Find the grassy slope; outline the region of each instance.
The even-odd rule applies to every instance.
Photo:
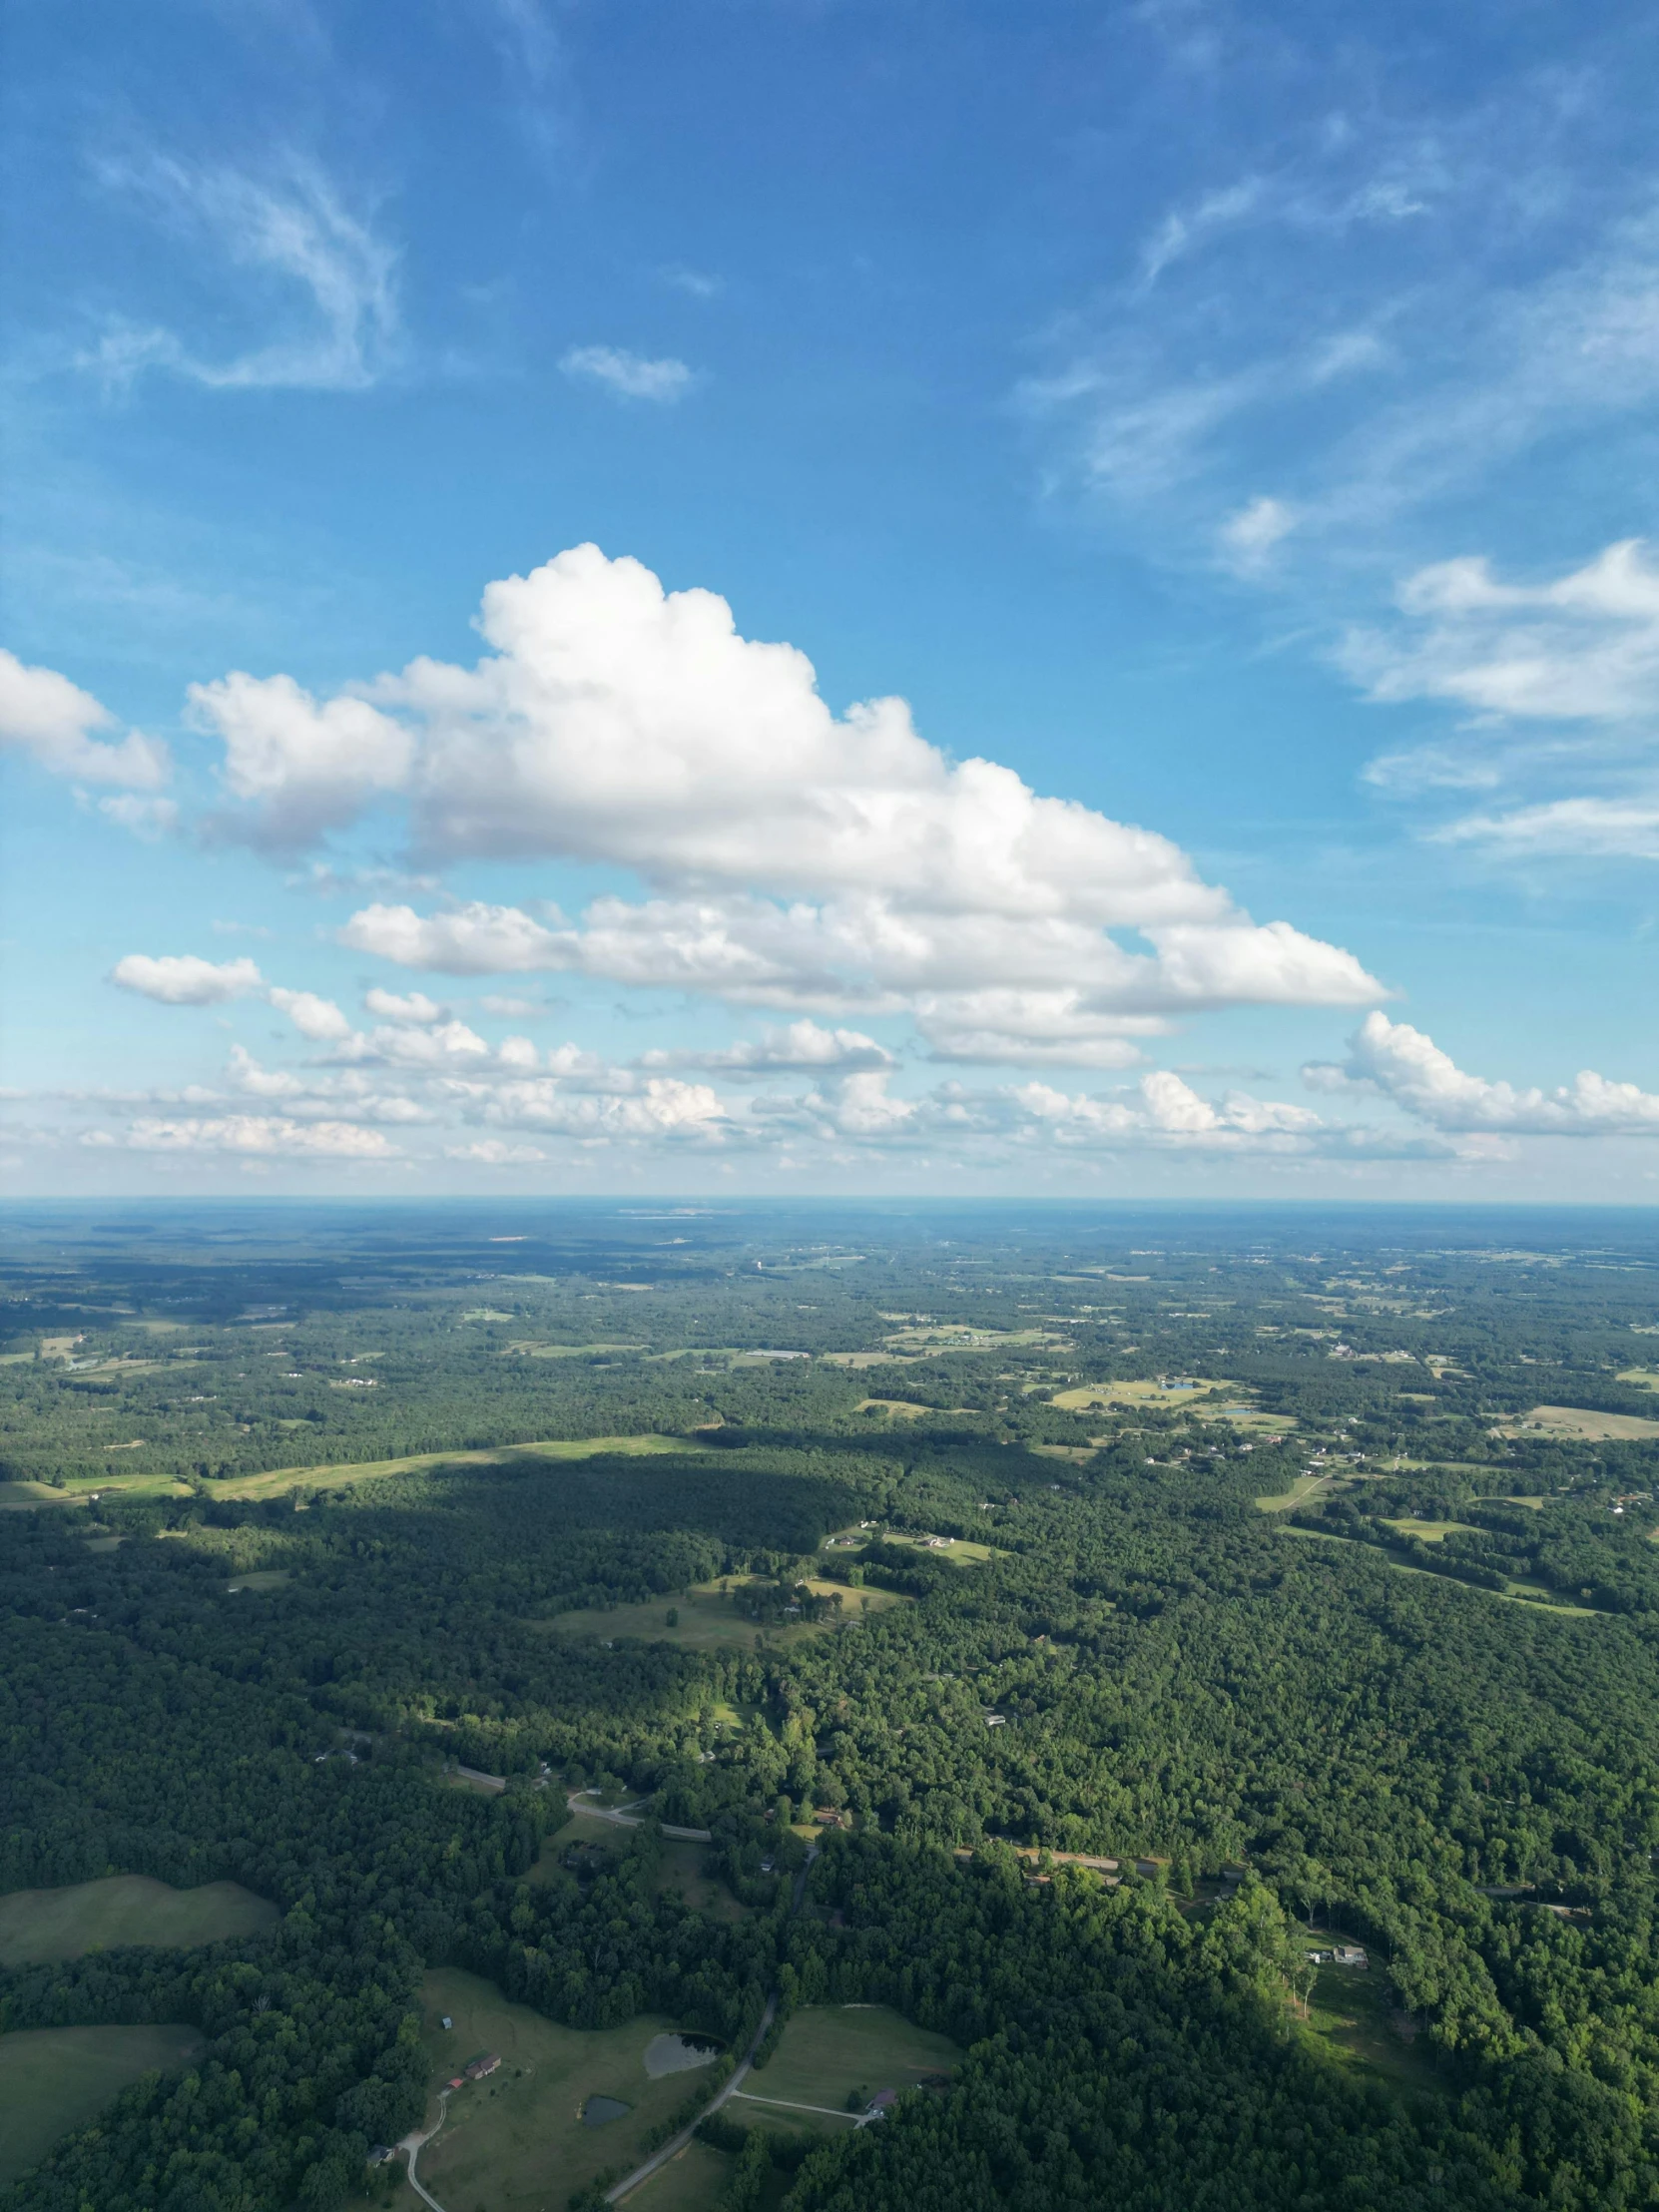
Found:
[[[39,2161],[60,2136],[93,2120],[121,2089],[149,2070],[174,2071],[186,2066],[203,2047],[198,2030],[182,2024],[20,2030],[0,2036],[0,2187]]]
[[[434,2089],[482,2049],[494,2050],[504,2061],[497,2075],[455,2093],[449,2101],[449,2123],[420,2156],[420,2178],[452,2212],[487,2204],[492,2212],[563,2212],[568,2196],[606,2168],[635,2163],[645,2133],[677,2107],[701,2077],[684,2073],[653,2081],[644,2073],[643,2052],[653,2036],[677,2024],[659,2015],[644,2015],[613,2031],[580,2031],[561,2026],[525,2006],[509,2003],[490,1982],[455,1968],[438,1968],[423,1979],[423,2007]],[[579,2116],[584,2101],[595,2093],[614,2097],[632,2107],[627,2116],[597,2128],[584,2127]],[[455,2021],[449,2032],[437,2024],[445,2012]]]
[[[16,1892],[0,1898],[0,1964],[15,1965],[76,1957],[91,1949],[130,1944],[183,1946],[235,1938],[272,1926],[279,1917],[276,1906],[227,1881],[182,1892],[149,1877],[121,1876],[70,1887]]]

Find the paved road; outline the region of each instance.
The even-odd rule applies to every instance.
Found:
[[[567,1806],[571,1812],[629,1828],[645,1825],[644,1818],[634,1814],[633,1805],[610,1810],[585,1801],[587,1793],[579,1792],[567,1796]],[[695,1828],[661,1823],[661,1833],[666,1837],[707,1843],[713,1841],[712,1832]],[[633,1801],[634,1805],[645,1803],[644,1799]]]
[[[769,1997],[762,2019],[739,2066],[696,2117],[636,2169],[605,2193],[607,2203],[619,2203],[682,2151],[694,2137],[697,2127],[737,2092],[752,2068],[756,2052],[775,2021],[779,1999],[776,1991]],[[814,1843],[796,1881],[791,1900],[791,1916],[800,1910],[810,1869],[819,1849]]]

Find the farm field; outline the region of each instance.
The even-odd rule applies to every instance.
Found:
[[[1659,1420],[1639,1416],[1557,1405],[1537,1405],[1526,1413],[1502,1424],[1506,1432],[1544,1431],[1555,1436],[1591,1441],[1648,1439],[1659,1437]]]
[[[900,1352],[919,1353],[1057,1345],[1064,1341],[1058,1332],[1038,1328],[1010,1331],[974,1327],[964,1324],[936,1324],[929,1323],[905,1327],[890,1334],[884,1342]]]
[[[1212,1379],[1186,1378],[1171,1382],[1141,1380],[1075,1386],[1055,1393],[1052,1402],[1061,1409],[1081,1411],[1118,1406],[1187,1405],[1211,1390],[1232,1388],[1236,1386]]]
[[[791,2018],[771,2063],[753,2072],[731,2101],[737,2116],[750,2123],[765,2117],[766,2124],[836,2128],[844,2124],[831,2115],[841,2112],[854,2088],[874,2094],[885,2088],[901,2091],[953,2070],[963,2054],[947,2037],[916,2027],[886,2005],[854,2005],[805,2007]]]
[[[695,2139],[626,2200],[635,2212],[718,2212],[733,2179],[734,2159]]]
[[[38,2162],[62,2135],[91,2121],[122,2089],[148,2071],[172,2072],[188,2065],[203,2048],[203,2037],[193,2026],[165,2024],[144,2026],[99,2026],[18,2030],[0,2036],[0,2188]]]
[[[492,1467],[526,1457],[557,1461],[606,1455],[631,1456],[699,1450],[697,1438],[650,1433],[530,1441],[484,1450],[451,1450],[359,1461],[344,1461],[292,1466],[217,1483],[214,1494],[226,1499],[253,1500],[273,1498],[302,1487],[345,1487],[387,1476],[473,1466]],[[162,1473],[115,1474],[68,1482],[63,1488],[32,1480],[13,1480],[4,1487],[17,1494],[0,1499],[0,1505],[15,1508],[39,1504],[85,1504],[97,1500],[190,1496],[190,1486]]]
[[[172,1947],[228,1940],[258,1933],[279,1920],[277,1907],[229,1881],[182,1891],[148,1877],[125,1875],[62,1888],[22,1891],[0,1896],[0,1964],[10,1966],[77,1957],[92,1949],[139,1944]]]
[[[723,1645],[753,1647],[758,1625],[739,1611],[731,1593],[757,1577],[733,1575],[719,1581],[695,1585],[688,1590],[643,1603],[571,1610],[534,1624],[562,1635],[595,1635],[605,1639],[635,1638],[665,1642],[690,1650],[710,1650]],[[841,1623],[913,1602],[901,1594],[871,1588],[853,1591],[840,1584],[809,1576],[808,1587],[818,1596],[840,1595],[842,1602]],[[837,1623],[828,1621],[772,1623],[764,1628],[769,1644],[781,1648],[832,1632]],[[666,1616],[671,1609],[679,1615],[672,1626]]]
[[[670,2073],[654,2080],[645,2072],[644,2053],[653,2038],[678,2024],[659,2015],[638,2015],[622,2028],[588,2031],[567,2028],[507,1999],[487,1980],[453,1967],[431,1970],[421,1983],[424,2041],[432,2066],[428,2126],[436,2116],[435,2089],[481,2050],[501,2058],[500,2071],[451,2095],[444,2129],[420,2154],[420,2179],[453,2212],[484,2204],[493,2212],[563,2212],[569,2197],[605,2169],[633,2164],[650,2129],[676,2109],[701,2079],[714,2086],[714,2071]],[[597,2127],[583,2124],[582,2107],[596,2095],[627,2105],[626,2114]],[[439,2023],[446,2013],[454,2022],[447,2031]]]

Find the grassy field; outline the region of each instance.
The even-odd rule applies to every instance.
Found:
[[[1408,1515],[1383,1521],[1385,1525],[1403,1536],[1416,1538],[1426,1543],[1440,1543],[1451,1532],[1478,1533],[1471,1525],[1451,1520],[1427,1520]]]
[[[1186,1405],[1212,1389],[1236,1387],[1214,1380],[1192,1378],[1171,1385],[1158,1381],[1129,1381],[1078,1386],[1056,1393],[1052,1401],[1059,1408],[1078,1411],[1122,1405],[1144,1406],[1149,1403]]]
[[[1305,1474],[1296,1477],[1290,1489],[1286,1491],[1257,1497],[1254,1502],[1259,1510],[1270,1513],[1284,1512],[1294,1508],[1332,1479],[1331,1474]]]
[[[618,1353],[644,1352],[648,1348],[642,1343],[609,1343],[573,1346],[521,1340],[506,1347],[498,1357],[528,1357],[549,1360],[571,1359]]]
[[[735,2160],[696,2139],[627,2200],[633,2212],[718,2212],[735,2170]]]
[[[1402,2088],[1444,2086],[1425,2047],[1414,2038],[1410,2019],[1401,2013],[1384,1971],[1376,1960],[1365,1970],[1328,1966],[1318,1968],[1304,2028],[1325,2054],[1348,2068],[1380,2075]],[[1308,1936],[1309,1947],[1329,1947],[1333,1940],[1330,1934],[1300,1931]]]
[[[883,1411],[891,1417],[909,1419],[918,1418],[935,1409],[912,1401],[890,1398],[865,1397],[859,1401],[854,1410],[861,1412],[873,1410]]]
[[[887,2007],[870,2005],[809,2006],[791,2017],[771,2064],[751,2074],[730,2103],[734,2116],[749,2124],[827,2128],[851,2124],[836,2119],[854,2088],[874,2094],[885,2088],[902,2090],[953,2070],[963,2054],[948,2038],[918,2028]]]
[[[122,2088],[150,2070],[171,2071],[186,2067],[204,2047],[199,2030],[182,2025],[80,2027],[13,2031],[0,2037],[0,2188],[40,2161],[61,2135],[91,2122]]]
[[[527,1457],[558,1461],[602,1455],[644,1455],[704,1449],[695,1437],[648,1434],[535,1441],[478,1451],[444,1451],[362,1462],[337,1462],[289,1467],[214,1484],[214,1495],[238,1499],[264,1499],[311,1486],[335,1488],[397,1474],[436,1468],[496,1465]],[[28,1480],[3,1485],[12,1494],[0,1500],[0,1508],[25,1508],[46,1504],[84,1504],[94,1497],[189,1496],[190,1486],[162,1473],[109,1476],[69,1482],[63,1490]]]
[[[1557,1405],[1538,1405],[1523,1415],[1502,1424],[1506,1430],[1541,1430],[1556,1436],[1578,1440],[1635,1440],[1659,1436],[1659,1420],[1630,1415]]]
[[[883,1543],[929,1549],[931,1555],[948,1559],[958,1564],[981,1564],[998,1555],[998,1547],[970,1540],[951,1538],[937,1544],[924,1546],[919,1538],[890,1531],[883,1536]]]
[[[233,1883],[223,1882],[182,1891],[145,1876],[119,1876],[70,1887],[16,1892],[0,1897],[0,1964],[9,1966],[77,1957],[90,1950],[135,1944],[175,1947],[238,1938],[276,1924],[278,1908]]]
[[[481,2050],[496,2052],[503,2062],[497,2074],[451,2095],[444,2131],[420,2153],[420,2178],[451,2212],[469,2212],[483,2204],[492,2212],[564,2212],[569,2197],[603,2169],[635,2163],[647,2130],[674,2110],[701,2079],[713,2082],[713,2074],[678,2073],[654,2081],[644,2072],[643,2053],[653,2037],[677,2024],[658,2015],[642,2016],[613,2031],[579,2031],[561,2026],[525,2006],[509,2003],[489,1981],[457,1969],[440,1967],[423,1977],[422,2006],[433,2091]],[[627,2115],[595,2128],[582,2125],[581,2107],[593,2095],[610,2096],[630,2106]],[[667,2194],[641,2203],[669,2205],[676,2200]],[[447,2013],[455,2024],[446,2032],[438,2022]],[[435,2093],[426,2124],[436,2116]]]
[[[928,1324],[911,1325],[894,1332],[884,1342],[895,1350],[911,1354],[1058,1344],[1064,1341],[1060,1333],[1050,1330],[1034,1329],[1006,1332],[960,1324]]]
[[[535,1625],[566,1635],[595,1635],[612,1640],[635,1638],[666,1642],[688,1649],[710,1650],[724,1646],[753,1646],[758,1626],[739,1611],[734,1593],[753,1577],[734,1575],[643,1604],[572,1610]],[[817,1596],[841,1595],[843,1622],[912,1602],[899,1594],[873,1588],[855,1591],[836,1583],[811,1578],[808,1585]],[[769,1624],[765,1632],[769,1646],[781,1649],[833,1631],[834,1622]],[[672,1627],[666,1617],[672,1609],[678,1620]]]

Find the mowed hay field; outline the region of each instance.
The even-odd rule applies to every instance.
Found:
[[[446,2125],[419,2155],[419,2178],[451,2212],[469,2212],[483,2204],[492,2212],[565,2212],[569,2197],[604,2169],[638,2163],[645,2135],[705,2081],[714,2094],[714,2068],[675,2073],[653,2081],[645,2072],[644,2053],[652,2038],[681,2024],[659,2015],[641,2015],[623,2027],[600,2031],[571,2030],[505,1998],[491,1982],[456,1968],[438,1968],[425,1975],[421,1994],[426,2047],[432,2063],[427,2125],[436,2117],[436,2089],[477,2054],[488,2049],[503,2061],[497,2073],[450,2095]],[[614,2098],[630,2107],[626,2115],[592,2128],[581,2121],[582,2106],[594,2094]],[[445,2013],[454,2019],[449,2031],[438,2024]]]
[[[719,2212],[735,2171],[735,2159],[695,2139],[627,2199],[634,2212]]]
[[[1169,1384],[1156,1381],[1129,1381],[1077,1386],[1056,1392],[1051,1402],[1060,1408],[1078,1411],[1115,1406],[1186,1405],[1213,1389],[1236,1389],[1234,1385],[1211,1379],[1186,1378]]]
[[[62,1888],[16,1892],[0,1897],[0,1965],[23,1965],[77,1957],[92,1949],[127,1945],[188,1946],[248,1936],[277,1922],[278,1908],[235,1884],[224,1882],[182,1891],[147,1877],[128,1875]]]
[[[1635,1440],[1659,1437],[1659,1420],[1632,1415],[1557,1405],[1538,1405],[1524,1415],[1504,1422],[1504,1429],[1541,1430],[1554,1435],[1580,1440]]]
[[[709,1650],[725,1645],[752,1646],[761,1628],[739,1610],[738,1598],[745,1583],[760,1578],[735,1575],[641,1604],[569,1611],[537,1625],[564,1635],[595,1635],[612,1641],[628,1638],[667,1642],[684,1648]],[[897,1593],[874,1589],[853,1590],[837,1583],[810,1578],[808,1585],[816,1595],[841,1597],[840,1624],[913,1601]],[[763,1627],[769,1645],[783,1647],[830,1632],[838,1623],[828,1619],[820,1622],[771,1622]],[[679,1616],[674,1626],[666,1618],[671,1609]]]
[[[199,2030],[185,2025],[105,2026],[20,2030],[0,2035],[0,2188],[40,2161],[61,2136],[92,2121],[120,2090],[149,2071],[174,2072],[188,2066],[205,2046]]]
[[[730,2101],[732,2115],[749,2125],[829,2127],[851,2124],[851,2113],[844,2122],[835,2120],[853,2089],[865,2090],[872,2096],[887,2088],[902,2092],[932,2077],[950,2074],[963,2054],[949,2038],[917,2027],[889,2007],[873,2005],[809,2006],[791,2016],[775,2055],[765,2068],[752,2071]]]

